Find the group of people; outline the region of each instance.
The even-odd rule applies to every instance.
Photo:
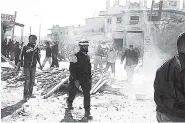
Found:
[[[2,43],[2,48],[1,52],[2,50],[2,55],[3,55],[8,58],[10,58],[11,61],[15,60],[15,65],[17,65],[18,61],[17,61],[21,51],[20,52],[21,48],[21,46],[24,44],[19,44],[19,43],[17,40],[14,44],[14,40],[9,39],[9,41],[6,40],[8,40],[6,37],[5,39]],[[4,61],[4,59],[1,60]]]
[[[33,87],[35,83],[35,79],[36,65],[38,61],[41,70],[42,70],[44,66],[47,61],[50,63],[50,67],[59,67],[57,56],[58,54],[58,43],[56,42],[55,41],[54,46],[50,47],[50,43],[48,42],[46,42],[46,56],[43,62],[43,64],[41,64],[40,59],[40,50],[38,46],[36,46],[36,44],[37,36],[33,35],[30,35],[29,38],[29,43],[25,46],[23,46],[20,50],[20,55],[16,58],[17,66],[16,72],[18,72],[20,69],[20,67],[23,67],[25,77],[24,90],[24,99],[26,102],[29,98],[33,98],[36,96],[32,95],[33,89]],[[52,61],[51,63],[51,59],[52,57]]]
[[[110,46],[108,50],[109,51],[104,52],[102,47],[101,46],[100,44],[97,48],[96,53],[95,51],[94,62],[94,70],[96,70],[99,64],[100,71],[102,71],[103,69],[103,64],[102,59],[105,55],[106,57],[106,68],[105,66],[104,72],[107,72],[111,66],[112,72],[115,78],[115,66],[116,60],[118,56],[118,54],[114,47],[115,46]],[[133,76],[134,70],[135,67],[137,66],[140,55],[139,49],[138,51],[136,47],[135,49],[133,45],[129,45],[129,48],[124,51],[121,55],[121,64],[122,64],[124,59],[126,58],[125,68],[127,73],[127,78],[130,84],[131,83],[132,83]]]
[[[59,42],[55,41],[53,46],[51,47],[49,42],[46,42],[46,49],[45,47],[46,52],[46,56],[43,62],[42,67],[43,68],[45,66],[46,62],[49,62],[50,66],[50,68],[53,67],[59,68],[58,57],[59,50],[58,43]]]
[[[158,122],[185,122],[185,33],[181,34],[177,41],[177,45],[179,54],[175,56],[159,68],[156,73],[156,77],[154,83],[154,100],[157,106],[156,110],[157,112],[157,118]],[[73,109],[73,102],[79,86],[82,88],[84,97],[84,104],[85,114],[83,120],[93,119],[90,112],[91,110],[91,102],[90,93],[92,81],[91,69],[91,65],[90,58],[88,54],[88,50],[89,42],[86,40],[79,42],[80,50],[76,53],[70,56],[69,61],[70,59],[69,72],[70,70],[69,83],[69,90],[68,97],[66,102],[67,104],[67,108],[71,110]],[[18,68],[20,65],[24,67],[25,78],[26,76],[24,87],[24,100],[26,101],[30,98],[35,97],[32,95],[33,89],[33,84],[35,80],[35,75],[37,60],[41,68],[42,68],[40,61],[39,53],[39,49],[35,46],[37,38],[34,34],[29,36],[29,41],[28,45],[23,47],[23,50],[21,55],[21,59],[19,59]],[[134,68],[137,65],[139,56],[138,52],[134,50],[133,46],[131,44],[128,49],[123,53],[121,59],[121,64],[126,57],[125,68],[128,76],[132,76]],[[115,67],[115,60],[113,57],[117,53],[111,53],[115,50],[112,48],[107,54],[107,64],[106,69],[112,65],[112,68]],[[100,61],[102,56],[101,55],[102,51],[98,51],[98,53],[96,53],[95,60]],[[50,55],[46,55],[46,57],[50,57]],[[131,81],[132,77],[127,81]]]
[[[88,50],[88,41],[84,41],[79,43],[80,49],[80,51],[72,56],[71,56],[70,60],[70,64],[69,68],[70,74],[69,81],[70,79],[69,88],[69,96],[67,100],[67,105],[70,110],[72,107],[72,103],[75,97],[78,88],[77,87],[77,83],[81,86],[83,91],[84,97],[85,118],[89,119],[90,117],[91,119],[90,112],[90,100],[91,80],[91,67],[90,58],[87,54]],[[35,98],[35,95],[33,95],[33,88],[35,81],[35,75],[37,62],[38,62],[41,69],[42,69],[46,61],[50,61],[51,60],[47,60],[51,58],[51,52],[52,54],[52,59],[56,60],[57,56],[57,42],[53,47],[55,48],[50,48],[49,43],[45,43],[47,44],[46,53],[46,57],[44,61],[43,65],[41,65],[39,52],[40,52],[39,48],[36,46],[37,36],[33,35],[29,35],[29,43],[25,46],[22,48],[21,55],[19,58],[16,71],[19,71],[21,66],[24,68],[25,79],[23,96],[23,100],[26,101],[31,98]],[[51,61],[54,63],[50,66],[54,65],[58,66],[57,65],[56,61]],[[53,52],[52,49],[56,49]]]

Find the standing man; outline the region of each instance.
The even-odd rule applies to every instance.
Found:
[[[11,41],[10,50],[10,60],[13,61],[14,59],[14,40]]]
[[[7,58],[9,58],[10,52],[13,44],[10,38],[9,41],[7,45]]]
[[[19,42],[16,42],[15,44],[14,53],[15,61],[15,65],[17,65],[19,61],[19,57],[21,52],[21,49],[19,45]]]
[[[55,41],[53,46],[52,47],[52,62],[51,67],[57,66],[55,67],[59,68],[58,57],[59,48],[58,47],[58,43],[59,42]]]
[[[2,56],[3,54],[6,58],[7,56],[7,39],[6,37],[4,41],[2,41],[1,50]],[[6,61],[2,58],[1,57],[2,61]]]
[[[81,41],[80,43],[79,41],[80,51],[75,54],[71,56],[70,57],[70,64],[69,68],[70,72],[69,82],[70,80],[69,87],[69,92],[67,100],[67,105],[69,109],[73,109],[72,104],[78,89],[79,85],[80,85],[83,91],[84,99],[84,103],[85,115],[83,119],[86,120],[91,119],[92,117],[90,114],[90,99],[91,81],[91,67],[90,58],[88,54],[87,55],[88,51],[89,42],[87,41]]]
[[[123,54],[121,58],[121,64],[122,64],[124,59],[126,58],[125,69],[126,69],[128,84],[130,87],[132,84],[133,76],[135,67],[137,66],[139,57],[139,52],[135,50],[134,51],[133,45],[129,45],[129,49],[126,49],[126,50]]]
[[[103,54],[103,49],[102,51],[101,45],[98,45],[98,47],[95,53],[94,62],[94,70],[96,70],[98,65],[99,65],[100,69],[101,72],[103,67],[102,61],[102,57],[104,53]]]
[[[39,52],[39,48],[35,46],[36,44],[37,37],[34,35],[30,35],[29,38],[29,42],[26,47],[25,45],[24,47],[23,47],[21,55],[21,59],[18,64],[18,69],[20,66],[20,65],[24,67],[25,80],[24,87],[24,100],[26,101],[30,98],[35,98],[34,94],[33,96],[32,94],[33,90],[33,86],[35,82],[35,75],[37,62],[37,60],[39,64],[41,69],[42,69],[42,67],[40,61]]]
[[[44,67],[46,62],[48,61],[51,67],[51,50],[50,43],[48,42],[46,42],[46,56],[43,62],[42,67],[43,69]]]
[[[183,35],[180,35],[177,41],[178,55],[175,56],[166,62],[158,69],[156,73],[156,77],[154,83],[154,100],[156,104],[157,108],[156,107],[157,114],[157,118],[158,122],[185,122],[185,33],[181,34]]]
[[[117,52],[112,45],[111,47],[110,45],[110,48],[108,52],[107,53],[107,62],[105,70],[106,73],[111,65],[111,67],[113,76],[115,77],[115,64],[117,56]]]

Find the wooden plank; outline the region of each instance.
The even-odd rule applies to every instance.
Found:
[[[95,86],[91,89],[90,94],[94,93],[92,92],[97,88],[95,87],[99,87],[97,86],[101,83],[102,79],[102,76],[99,81],[95,84]]]
[[[48,97],[54,92],[63,84],[70,78],[68,77],[65,78],[58,84],[45,95],[44,98],[45,99]]]
[[[97,92],[107,81],[108,80],[104,80],[101,84],[99,84],[97,88],[93,91],[93,94]]]
[[[15,68],[18,67],[13,63],[7,58],[3,55],[1,53],[1,57],[5,60],[12,66]]]

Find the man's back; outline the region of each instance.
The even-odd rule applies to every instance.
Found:
[[[137,65],[138,63],[139,53],[135,50],[126,49],[126,50],[122,56],[121,60],[122,59],[123,60],[126,56],[126,65],[128,66],[133,65]]]
[[[111,63],[115,63],[116,62],[117,52],[116,50],[110,50],[112,51],[108,51],[107,54],[107,61]]]

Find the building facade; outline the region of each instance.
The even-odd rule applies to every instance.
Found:
[[[143,53],[145,49],[145,44],[150,41],[150,34],[151,24],[149,20],[155,21],[159,21],[159,3],[154,3],[153,7],[153,11],[151,14],[151,8],[147,8],[147,0],[138,0],[138,4],[137,2],[132,3],[130,0],[126,0],[126,6],[119,5],[119,0],[114,0],[114,5],[110,7],[110,0],[106,0],[106,11],[99,11],[99,17],[95,17],[86,19],[86,24],[83,26],[76,26],[78,27],[70,26],[64,27],[54,26],[51,30],[51,34],[47,35],[53,40],[57,40],[61,41],[65,44],[72,44],[77,42],[81,39],[84,38],[88,39],[91,43],[95,44],[104,41],[108,42],[112,42],[117,50],[123,50],[127,48],[131,43],[135,46]],[[180,0],[164,0],[163,3],[162,14],[160,19],[164,19],[169,16],[173,16],[176,14],[184,17],[184,12],[180,8]],[[185,0],[184,0],[183,5],[183,9],[185,8]]]

